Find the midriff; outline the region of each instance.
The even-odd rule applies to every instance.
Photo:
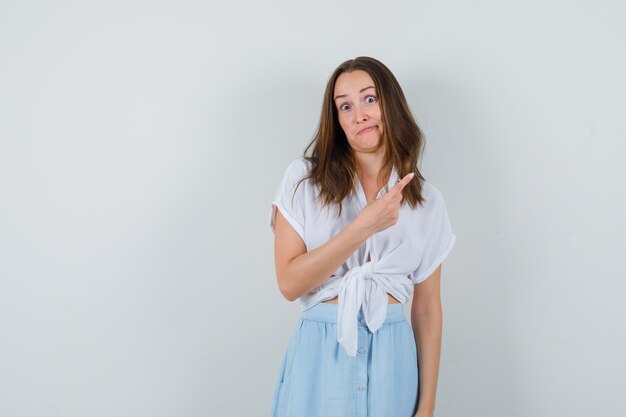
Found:
[[[392,304],[396,304],[401,303],[390,294],[387,293],[388,299],[388,303]],[[325,303],[330,303],[337,304],[338,302],[338,296],[335,297],[329,300],[323,301]]]
[[[388,303],[393,304],[397,304],[401,302],[396,299],[396,298],[391,295],[392,294],[387,293],[388,299]],[[330,303],[337,304],[338,302],[338,296],[335,296],[335,297],[329,300],[323,301],[325,303]],[[369,253],[368,256],[368,261],[371,261],[371,257]]]

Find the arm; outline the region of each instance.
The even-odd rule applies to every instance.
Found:
[[[360,226],[358,218],[329,240],[314,250],[307,252],[305,244],[297,233],[277,209],[275,224],[275,265],[279,288],[284,297],[289,301],[293,301],[325,282],[357,248],[363,244],[370,235],[366,228]]]
[[[411,172],[396,184],[388,193],[366,205],[351,223],[329,240],[312,251],[307,252],[305,243],[280,212],[276,210],[275,227],[275,264],[279,287],[280,291],[287,300],[293,301],[325,282],[357,248],[365,242],[369,236],[396,224],[402,199],[402,190],[415,175]]]
[[[419,404],[416,417],[432,417],[434,413],[436,393],[440,360],[442,325],[442,312],[440,294],[440,277],[442,265],[440,265],[426,280],[414,286],[414,292],[411,310],[411,324],[414,334],[418,355],[419,377]]]

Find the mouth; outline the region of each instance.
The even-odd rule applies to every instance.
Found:
[[[377,127],[374,125],[375,126],[371,126],[363,129],[358,132],[357,135],[363,133],[373,130],[373,129]]]

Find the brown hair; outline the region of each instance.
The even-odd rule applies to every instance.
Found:
[[[318,196],[323,205],[338,204],[340,214],[343,199],[355,191],[356,163],[352,149],[339,123],[337,111],[333,98],[334,89],[337,78],[343,73],[361,69],[368,73],[374,81],[380,105],[382,122],[384,127],[380,144],[385,146],[385,157],[379,177],[388,178],[392,167],[396,169],[400,179],[412,171],[416,175],[403,190],[403,205],[405,201],[414,209],[418,203],[422,204],[424,200],[421,194],[423,177],[417,168],[417,164],[422,155],[424,144],[423,134],[413,117],[401,87],[392,72],[378,60],[364,55],[344,62],[334,70],[326,85],[319,124],[312,140],[305,149],[303,157],[312,164],[310,174],[302,180],[310,178],[320,191]],[[308,157],[306,153],[313,146],[312,154]]]

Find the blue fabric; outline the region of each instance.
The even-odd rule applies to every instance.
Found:
[[[357,353],[355,357],[350,357],[337,341],[337,303],[320,303],[303,311],[295,327],[282,360],[276,384],[270,417],[414,417],[417,408],[418,394],[418,368],[415,342],[411,326],[404,316],[404,305],[392,303],[388,305],[386,317],[381,327],[373,334],[365,323],[362,309],[358,313],[358,338]]]

